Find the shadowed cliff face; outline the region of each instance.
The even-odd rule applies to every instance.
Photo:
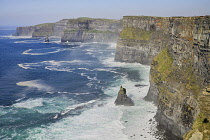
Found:
[[[145,64],[151,63],[150,80],[150,88],[148,94],[144,99],[152,101],[159,107],[156,116],[156,120],[175,136],[182,137],[185,139],[194,139],[198,138],[205,139],[210,139],[210,123],[204,123],[204,120],[210,120],[210,89],[209,91],[210,83],[210,45],[209,40],[210,36],[210,19],[209,15],[204,17],[184,17],[158,18],[153,18],[133,17],[133,20],[127,20],[126,16],[123,30],[127,30],[127,27],[133,26],[137,32],[132,34],[128,31],[128,37],[122,36],[118,42],[115,60],[116,58],[117,61],[138,62]],[[158,31],[162,31],[163,34],[158,34],[158,38],[161,43],[157,45],[156,39],[151,36]],[[141,36],[145,31],[149,31],[149,39]],[[151,22],[155,30],[150,32]],[[155,19],[163,22],[155,23]],[[157,25],[165,25],[158,28]],[[147,63],[145,63],[145,59],[149,59]],[[138,31],[140,35],[137,38]],[[130,43],[131,41],[136,43]],[[153,53],[152,57],[151,57],[152,51]]]

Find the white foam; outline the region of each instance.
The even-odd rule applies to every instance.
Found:
[[[33,38],[30,36],[14,36],[11,35],[7,36],[1,36],[4,37],[12,39],[20,39],[29,38]]]
[[[97,77],[93,77],[93,78],[89,76],[85,73],[81,73],[80,75],[86,77],[88,78],[86,79],[92,80],[90,81],[97,80]]]
[[[37,99],[29,99],[25,101],[23,101],[19,103],[14,104],[13,107],[20,108],[24,108],[31,109],[35,107],[43,106],[43,99],[41,98]]]
[[[30,67],[30,66],[26,64],[18,64],[18,66],[24,69],[33,69],[31,68]]]
[[[93,70],[96,71],[102,71],[114,73],[119,73],[115,71],[110,68],[105,69],[103,68],[97,68]]]
[[[46,51],[46,48],[42,48],[44,49],[29,49],[23,52],[22,54],[25,55],[44,55],[49,54],[56,53],[67,50],[68,49],[63,49],[53,48],[49,48],[52,49],[56,49],[54,51],[50,51],[45,53],[34,53],[30,51],[35,51],[44,50],[45,49]],[[47,49],[49,49],[48,47]]]
[[[60,114],[63,115],[64,115],[70,111],[74,109],[84,107],[89,104],[91,104],[97,101],[98,100],[93,100],[83,103],[73,105],[66,108],[67,109]]]
[[[57,119],[58,118],[58,114],[56,114],[53,118],[53,119]]]
[[[62,71],[71,72],[76,69],[74,68],[72,68],[71,65],[88,65],[92,62],[88,61],[75,60],[69,61],[64,61],[48,60],[50,61],[45,61],[34,63],[26,63],[18,64],[18,66],[24,69],[33,69],[43,67],[48,70],[55,71]],[[85,70],[85,68],[78,68],[81,69]],[[88,70],[87,68],[86,70]]]
[[[54,89],[50,86],[45,84],[44,84],[42,80],[30,80],[32,81],[27,81],[15,83],[19,86],[25,86],[31,88],[35,88],[39,90],[49,92],[53,92]]]
[[[44,127],[40,128],[32,128],[32,129],[29,133],[29,139],[46,139],[57,140],[55,139],[64,140],[70,140],[68,139],[77,140],[90,140],[88,139],[95,140],[109,140],[107,139],[115,140],[119,139],[120,140],[127,140],[128,138],[127,136],[123,134],[121,130],[124,128],[120,120],[122,113],[113,103],[114,99],[109,99],[112,101],[108,101],[108,103],[103,106],[99,107],[96,105],[91,109],[84,111],[81,115],[73,117],[70,117],[64,118],[58,122],[50,124],[50,125],[45,128]],[[96,101],[92,100],[94,101],[92,101],[88,103],[93,103]]]

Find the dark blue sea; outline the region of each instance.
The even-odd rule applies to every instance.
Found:
[[[124,140],[137,138],[143,135],[142,139],[156,139],[149,132],[156,132],[156,123],[150,125],[149,121],[155,115],[156,107],[151,103],[144,101],[143,98],[146,95],[149,88],[149,71],[150,67],[139,64],[134,64],[114,62],[116,43],[61,43],[59,38],[50,38],[50,43],[45,43],[43,38],[19,37],[12,36],[16,29],[5,28],[0,28],[0,139],[7,140],[11,139],[14,140],[100,140]],[[119,106],[114,106],[114,100],[116,99],[118,91],[121,85],[127,89],[127,95],[134,100],[135,106],[131,107]]]

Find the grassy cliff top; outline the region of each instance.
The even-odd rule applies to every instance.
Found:
[[[129,27],[130,28],[125,28],[121,31],[120,36],[122,39],[126,39],[141,40],[149,40],[151,36],[153,33],[152,31],[148,31],[137,28]]]
[[[39,24],[34,26],[40,26],[38,27],[45,26],[50,26],[54,24],[55,23],[42,23],[44,24]]]
[[[84,17],[80,17],[76,19],[69,19],[68,23],[77,23],[81,22],[94,21],[98,21],[96,20],[100,21],[113,23],[118,22],[120,21],[115,19],[110,19],[98,18],[94,18]]]
[[[123,16],[123,18],[133,18],[144,19],[157,18],[165,18],[167,17],[163,17],[151,16]]]

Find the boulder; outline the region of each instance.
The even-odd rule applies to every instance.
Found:
[[[118,94],[117,99],[115,101],[115,105],[119,105],[132,106],[134,105],[133,100],[132,102],[131,98],[129,98],[126,94],[126,89],[121,86],[119,91]]]

